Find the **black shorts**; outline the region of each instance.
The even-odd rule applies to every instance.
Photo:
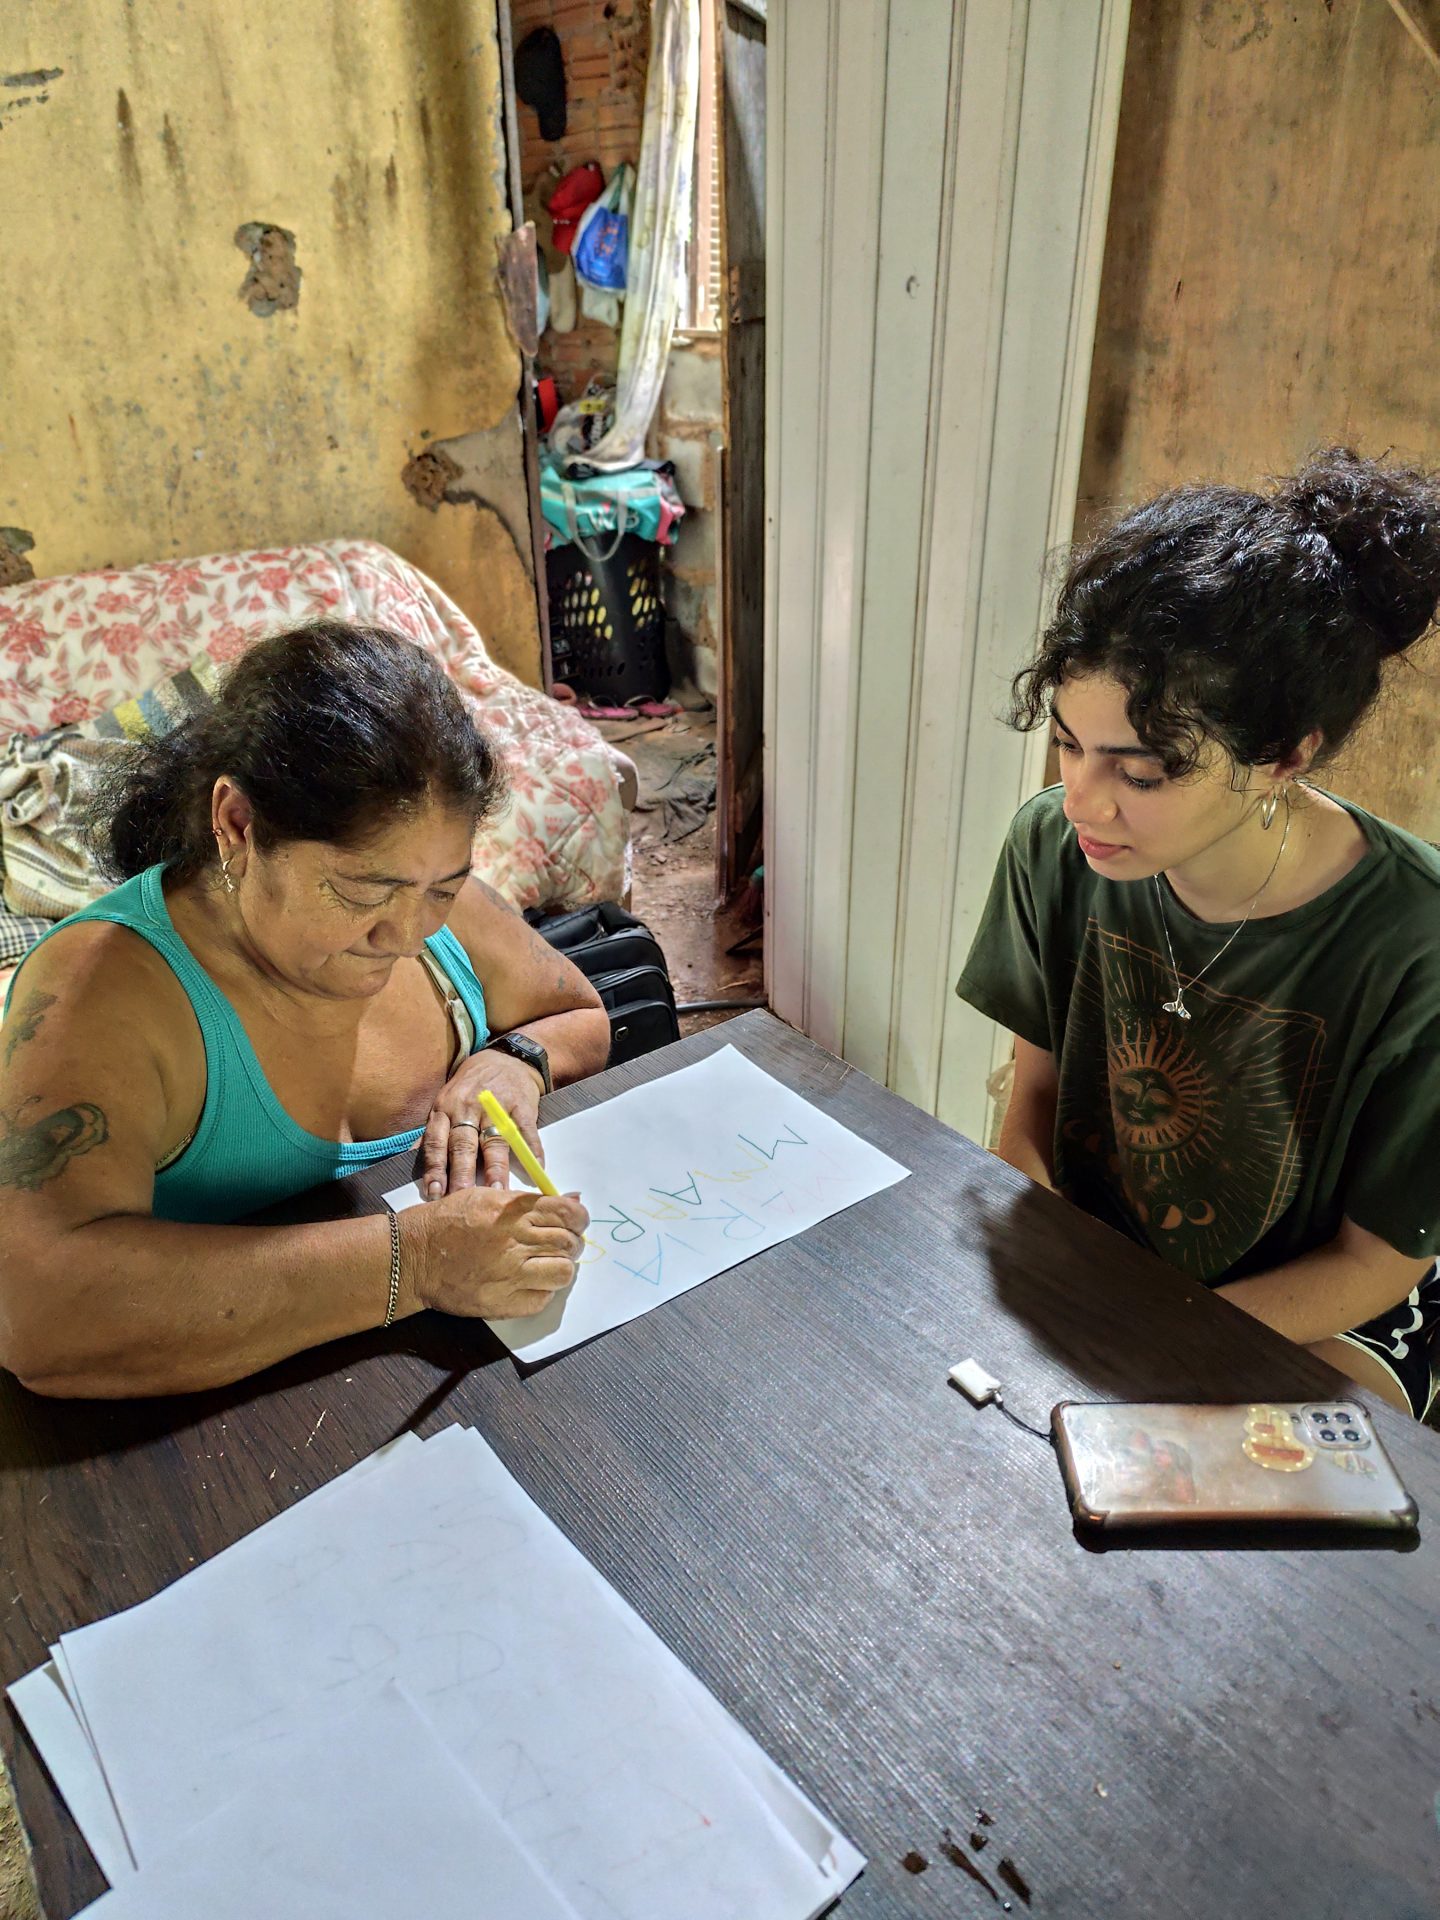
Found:
[[[1374,1357],[1391,1374],[1404,1393],[1416,1418],[1423,1420],[1440,1386],[1434,1370],[1440,1369],[1440,1264],[1429,1272],[1403,1302],[1361,1326],[1340,1335],[1339,1339]]]

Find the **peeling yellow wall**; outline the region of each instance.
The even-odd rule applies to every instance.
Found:
[[[242,0],[14,0],[0,12],[0,122],[6,295],[0,317],[0,522],[29,531],[35,574],[343,535],[379,538],[433,576],[469,613],[498,659],[538,685],[539,657],[516,402],[521,372],[495,282],[496,237],[510,230],[494,0]],[[428,510],[407,494],[400,479],[409,457],[438,440],[493,430],[496,457],[485,465],[490,514],[461,503]],[[259,318],[238,294],[249,265],[234,236],[249,221],[290,230],[301,275],[298,307]]]

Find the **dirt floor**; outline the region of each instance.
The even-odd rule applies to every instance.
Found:
[[[0,1920],[43,1920],[30,1868],[28,1846],[13,1798],[4,1761],[0,1758]]]
[[[647,923],[666,953],[678,1002],[683,1004],[722,998],[764,1002],[760,893],[755,885],[741,890],[734,901],[724,906],[716,898],[715,714],[709,709],[699,713],[682,712],[668,719],[597,723],[604,734],[634,760],[641,777],[637,809],[632,815],[633,869],[632,910]],[[681,1015],[682,1035],[735,1017],[731,1011]]]

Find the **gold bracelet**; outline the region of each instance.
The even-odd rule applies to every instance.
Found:
[[[401,1247],[398,1213],[392,1210],[389,1213],[390,1243],[390,1264],[387,1306],[382,1326],[387,1329],[393,1324],[398,1302],[401,1273],[400,1251]]]

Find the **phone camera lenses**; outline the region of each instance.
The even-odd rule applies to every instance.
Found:
[[[1362,1438],[1358,1430],[1351,1428],[1344,1429],[1344,1438],[1348,1441],[1353,1442],[1357,1442]]]
[[[1322,1440],[1329,1442],[1335,1441],[1337,1436],[1333,1429],[1327,1427],[1321,1429],[1321,1436]]]

